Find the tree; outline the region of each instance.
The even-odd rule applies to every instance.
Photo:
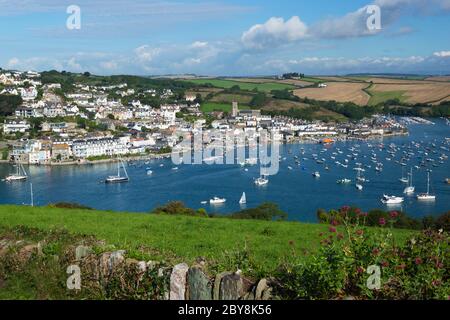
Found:
[[[23,101],[21,97],[17,95],[0,95],[0,116],[8,116],[12,115],[19,106],[22,105]]]

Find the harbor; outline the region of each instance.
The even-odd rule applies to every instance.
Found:
[[[30,183],[33,182],[35,206],[63,201],[79,203],[99,209],[136,212],[148,212],[155,207],[171,201],[181,201],[191,208],[204,208],[207,212],[224,214],[256,206],[266,201],[278,203],[282,210],[289,213],[289,220],[316,222],[316,210],[322,208],[327,210],[344,206],[356,206],[364,210],[379,208],[385,210],[402,210],[415,217],[440,214],[448,210],[450,199],[450,186],[447,181],[450,170],[448,159],[450,142],[447,138],[450,133],[449,126],[441,119],[436,119],[434,124],[408,124],[410,134],[371,140],[347,140],[324,144],[315,142],[284,144],[280,146],[280,168],[278,174],[265,177],[260,175],[260,166],[251,159],[242,164],[228,165],[199,165],[173,164],[170,158],[138,159],[125,162],[127,183],[104,183],[107,177],[124,175],[124,170],[115,163],[101,163],[88,166],[23,166],[28,175],[26,180],[13,182],[1,181],[0,186],[0,203],[30,204]],[[2,179],[16,172],[17,168],[8,164],[0,164],[0,175]],[[436,196],[433,201],[420,201],[417,196],[426,193]],[[382,203],[383,196],[403,198],[395,203]],[[404,192],[408,186],[414,186],[414,192]],[[430,173],[430,183],[427,189],[427,174]],[[410,173],[414,177],[410,185]]]

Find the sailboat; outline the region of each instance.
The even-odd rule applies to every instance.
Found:
[[[436,196],[430,194],[430,174],[428,171],[427,180],[427,193],[418,194],[417,197],[418,200],[421,201],[432,201],[436,200]]]
[[[404,171],[402,168],[402,178],[399,179],[399,181],[401,181],[403,183],[408,183],[409,181],[409,179],[404,177]]]
[[[19,181],[23,181],[27,179],[27,174],[25,170],[21,164],[17,164],[17,172],[6,177],[5,180],[5,181],[10,182]]]
[[[403,193],[406,194],[413,194],[415,192],[415,188],[412,183],[413,178],[411,177],[413,177],[412,168],[411,169],[411,170],[409,174],[409,185],[405,188]]]
[[[247,200],[246,202],[246,195],[244,191],[239,201],[239,204],[246,204]]]
[[[120,183],[127,182],[129,181],[129,177],[127,173],[126,169],[122,161],[122,160],[119,159],[118,163],[117,175],[115,176],[108,176],[105,181],[105,183]],[[123,168],[125,175],[126,176],[121,176],[120,171],[121,167]]]

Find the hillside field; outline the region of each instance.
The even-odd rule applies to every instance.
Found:
[[[278,222],[251,220],[236,220],[224,218],[206,218],[118,212],[40,207],[2,205],[0,209],[0,229],[21,226],[32,227],[47,231],[62,228],[74,234],[91,235],[119,249],[127,250],[140,259],[163,259],[169,262],[181,262],[192,263],[199,256],[218,263],[226,263],[233,252],[247,250],[253,263],[257,265],[260,272],[270,272],[286,257],[292,254],[293,250],[306,258],[315,252],[320,245],[320,233],[328,231],[328,226],[295,222]],[[405,230],[394,230],[394,235],[401,242],[412,233]]]

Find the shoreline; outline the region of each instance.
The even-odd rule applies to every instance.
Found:
[[[47,166],[51,167],[54,166],[58,167],[65,166],[81,166],[112,163],[117,162],[117,158],[105,158],[107,159],[91,160],[81,159],[72,161],[62,162],[55,162],[35,164],[31,164],[27,162],[20,161],[14,163],[8,160],[0,160],[0,164],[15,164],[13,163],[32,166]],[[334,142],[359,141],[372,141],[399,136],[409,136],[409,131],[401,133],[395,133],[385,134],[381,136],[356,137],[342,136],[337,136],[333,138]],[[122,159],[124,162],[137,161],[159,159],[170,158],[171,153],[166,153],[162,154],[153,154],[141,155],[125,157]],[[295,137],[287,141],[283,141],[283,144],[289,145],[294,144],[303,144],[320,143],[321,138],[313,138]]]

